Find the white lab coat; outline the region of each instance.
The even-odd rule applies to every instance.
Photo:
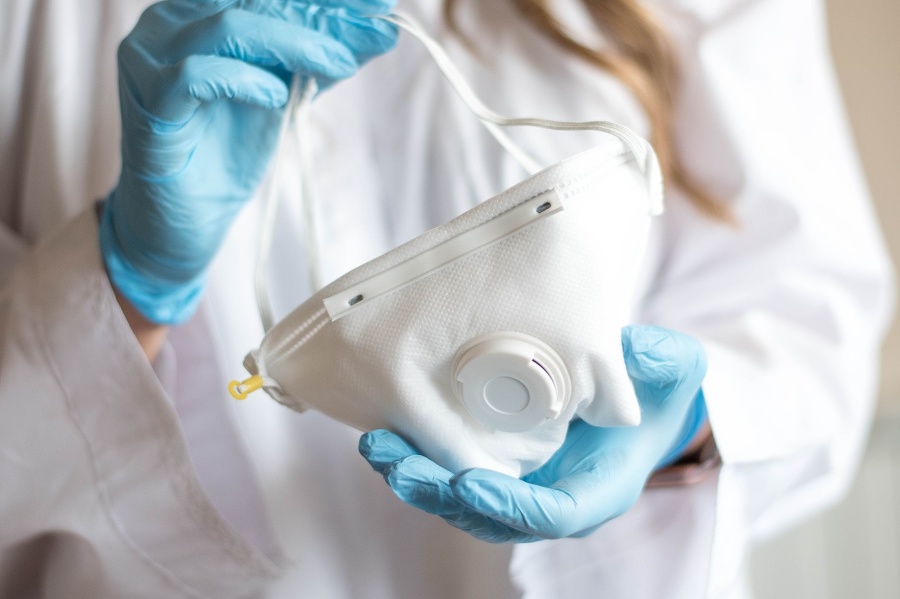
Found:
[[[695,487],[646,491],[632,510],[589,537],[512,547],[487,545],[399,502],[356,453],[357,433],[314,413],[294,414],[262,396],[240,405],[226,399],[225,382],[242,374],[241,359],[261,338],[250,284],[260,218],[256,202],[241,215],[213,266],[207,300],[194,320],[173,330],[158,363],[149,366],[118,308],[99,259],[94,202],[113,187],[118,167],[115,49],[148,0],[6,0],[0,6],[0,275],[6,286],[0,299],[0,597],[584,597],[742,597],[741,562],[746,545],[835,501],[848,484],[863,444],[876,384],[877,347],[891,306],[889,267],[843,118],[828,59],[820,2],[657,0],[683,55],[685,88],[676,117],[679,150],[692,173],[732,208],[741,226],[727,227],[700,216],[677,190],[669,188],[668,211],[655,227],[634,319],[679,329],[700,338],[710,356],[705,398],[724,465],[717,477]],[[322,269],[330,278],[457,214],[525,176],[455,99],[415,41],[404,39],[397,50],[318,98],[310,132],[315,151]],[[447,47],[480,94],[499,112],[563,119],[612,119],[646,132],[640,109],[616,81],[566,56],[523,24],[499,1],[464,3],[463,24],[482,51],[478,59],[448,36]],[[283,315],[307,295],[304,248],[290,181],[282,182],[287,200],[276,237],[271,282],[277,311]],[[603,140],[596,134],[523,131],[516,138],[548,164]],[[436,32],[440,27],[436,9],[407,5]],[[569,0],[558,4],[575,29],[585,25]]]

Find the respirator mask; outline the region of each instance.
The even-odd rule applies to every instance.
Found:
[[[229,387],[239,400],[260,388],[282,404],[299,411],[314,409],[363,431],[385,428],[404,436],[425,455],[452,472],[479,466],[519,477],[541,466],[562,444],[570,421],[576,416],[595,426],[634,426],[640,423],[640,409],[624,364],[620,329],[628,323],[636,280],[644,254],[651,217],[662,212],[662,179],[656,156],[648,143],[623,126],[605,122],[572,123],[535,119],[505,119],[484,108],[440,47],[406,17],[384,17],[421,40],[460,97],[496,138],[533,175],[456,218],[351,271],[320,290],[273,327],[262,275],[257,277],[257,293],[266,333],[258,349],[251,352],[243,362],[253,377]],[[613,135],[615,143],[606,143],[542,170],[500,130],[503,126],[532,126],[563,130],[592,130]],[[316,89],[295,83],[286,122],[302,116]]]

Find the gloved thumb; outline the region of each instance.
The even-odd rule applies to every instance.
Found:
[[[700,343],[688,335],[656,326],[636,325],[622,328],[622,342],[626,369],[633,382],[637,396],[643,408],[664,403],[671,398],[685,394],[689,396],[686,401],[694,397],[706,373],[706,355]]]

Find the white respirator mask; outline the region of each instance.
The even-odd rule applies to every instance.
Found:
[[[282,404],[299,411],[312,408],[363,431],[385,428],[404,436],[425,455],[452,472],[481,466],[519,477],[541,466],[562,444],[570,421],[577,416],[595,426],[634,426],[640,423],[640,408],[625,368],[620,329],[628,323],[636,280],[644,254],[651,217],[662,212],[662,183],[659,165],[650,145],[625,127],[607,122],[570,123],[535,119],[505,119],[484,108],[439,46],[406,16],[385,17],[422,40],[454,88],[503,146],[534,175],[456,218],[359,267],[323,288],[273,327],[262,275],[257,277],[257,291],[266,334],[259,348],[248,355],[244,365],[254,377],[230,387],[239,399],[260,387]],[[533,126],[564,130],[593,130],[611,134],[622,143],[606,143],[542,170],[500,130],[499,126]],[[294,85],[300,115],[315,90]]]

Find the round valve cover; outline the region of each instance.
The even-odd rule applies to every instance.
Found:
[[[475,338],[462,347],[457,354],[452,367],[454,390],[471,414],[490,429],[509,432],[523,432],[534,428],[547,420],[556,418],[568,403],[571,385],[568,373],[562,360],[555,351],[538,339],[518,332],[495,332]]]

